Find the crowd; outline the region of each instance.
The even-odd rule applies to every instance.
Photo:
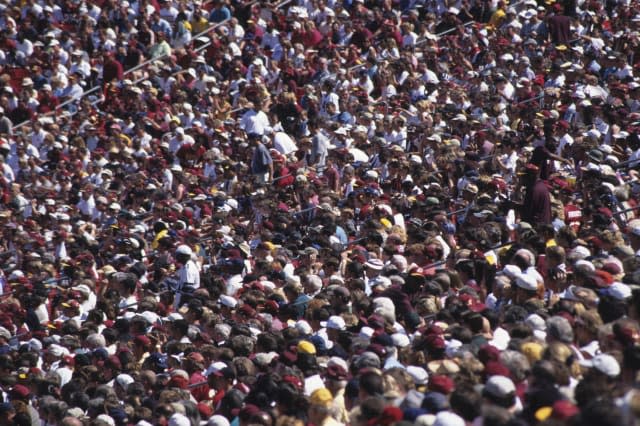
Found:
[[[0,0],[0,424],[40,426],[228,426],[351,425],[500,426],[521,425],[632,426],[640,422],[640,216],[638,212],[640,149],[640,4],[635,0],[399,0],[287,0],[282,3],[236,0],[66,0]]]

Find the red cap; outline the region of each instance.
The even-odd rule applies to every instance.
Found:
[[[565,421],[573,417],[579,413],[577,406],[566,400],[559,400],[554,403],[552,409],[552,418],[559,419],[557,420]]]
[[[445,340],[440,336],[438,335],[430,335],[425,339],[426,347],[427,345],[427,350],[431,351],[440,349],[444,349],[446,346]]]
[[[447,395],[451,393],[455,387],[454,381],[450,377],[443,375],[433,375],[429,380],[428,386],[428,390],[441,393]]]
[[[601,278],[607,288],[609,286],[614,282],[613,276],[608,272],[603,270],[596,270],[594,275],[600,278]]]
[[[150,346],[151,342],[151,340],[145,335],[139,335],[135,337],[134,342],[136,344],[138,344],[144,347],[146,347]]]
[[[500,351],[496,347],[489,344],[485,344],[480,347],[478,354],[478,358],[481,362],[485,364],[491,361],[498,361],[500,355]]]
[[[177,376],[172,377],[168,383],[168,387],[176,387],[182,389],[187,389],[187,388],[189,384],[187,379],[181,376],[175,375]]]
[[[9,395],[13,398],[18,399],[25,399],[30,395],[30,391],[28,387],[25,386],[20,384],[16,384],[11,390]]]

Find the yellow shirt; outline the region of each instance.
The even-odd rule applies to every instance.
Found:
[[[502,22],[506,17],[506,12],[502,9],[497,9],[493,14],[490,19],[489,23],[494,29],[498,29]]]
[[[209,24],[208,20],[201,16],[198,20],[195,20],[191,22],[192,32],[193,35],[199,34],[204,31],[208,28]]]
[[[160,240],[168,234],[168,232],[165,228],[165,230],[160,231],[156,236],[152,242],[151,246],[154,250],[158,248],[159,242]]]

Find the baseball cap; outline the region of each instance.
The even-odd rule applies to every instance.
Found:
[[[483,389],[483,394],[491,396],[498,398],[504,398],[510,395],[515,395],[516,389],[514,384],[512,380],[505,376],[500,375],[496,375],[489,378],[486,383]]]
[[[326,328],[331,329],[340,330],[344,330],[346,329],[346,325],[345,321],[342,317],[338,316],[330,316],[326,323]]]
[[[534,276],[524,273],[519,275],[516,279],[516,284],[518,287],[528,291],[536,291],[538,287],[537,282]]]
[[[333,397],[330,391],[326,388],[319,388],[312,393],[310,397],[310,401],[311,405],[323,406],[328,407],[333,403]]]
[[[316,354],[316,350],[315,346],[311,342],[304,340],[303,340],[298,343],[297,348],[299,353],[303,353],[307,354],[314,355]]]
[[[612,356],[608,354],[600,354],[589,360],[584,360],[580,361],[580,365],[588,368],[592,368],[609,377],[614,378],[620,374],[621,370],[620,366],[617,360]]]

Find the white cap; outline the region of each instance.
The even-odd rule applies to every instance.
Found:
[[[305,335],[309,335],[313,333],[313,330],[307,321],[303,320],[299,320],[295,323],[295,327],[301,334]]]
[[[394,346],[402,348],[410,345],[410,341],[408,336],[406,334],[400,333],[395,333],[391,335],[392,343],[393,341]]]
[[[428,373],[424,368],[416,366],[411,365],[406,368],[407,373],[413,378],[415,384],[420,385],[425,385],[428,380]]]
[[[168,426],[191,426],[191,422],[188,417],[187,418],[184,414],[176,413],[170,417],[168,422]]]
[[[191,248],[187,245],[183,245],[185,244],[178,246],[178,248],[176,250],[176,254],[179,254],[191,256],[193,253]]]
[[[532,291],[536,291],[538,287],[536,279],[534,276],[525,273],[519,275],[516,279],[516,285],[521,288],[525,290]]]
[[[632,296],[632,291],[630,287],[626,284],[619,282],[614,282],[603,292],[606,294],[616,299],[620,300],[624,300]]]
[[[463,418],[452,412],[448,411],[440,411],[435,417],[435,421],[433,422],[433,426],[466,426],[466,423]]]
[[[341,330],[341,331],[346,329],[346,324],[344,319],[340,316],[339,316],[333,315],[335,316],[330,316],[326,323],[326,328],[330,329]]]
[[[229,422],[224,416],[220,415],[214,415],[207,420],[206,426],[230,426]]]
[[[129,385],[134,382],[134,380],[130,375],[126,374],[121,374],[116,377],[115,382],[119,385],[126,391]]]
[[[238,302],[236,299],[230,296],[226,295],[222,295],[219,297],[219,301],[221,305],[231,308],[235,308],[237,306]]]
[[[583,367],[593,368],[606,375],[613,378],[618,376],[620,374],[621,370],[620,366],[617,360],[612,356],[608,354],[601,354],[596,356],[590,360],[586,360],[580,361],[580,365],[585,366]]]

